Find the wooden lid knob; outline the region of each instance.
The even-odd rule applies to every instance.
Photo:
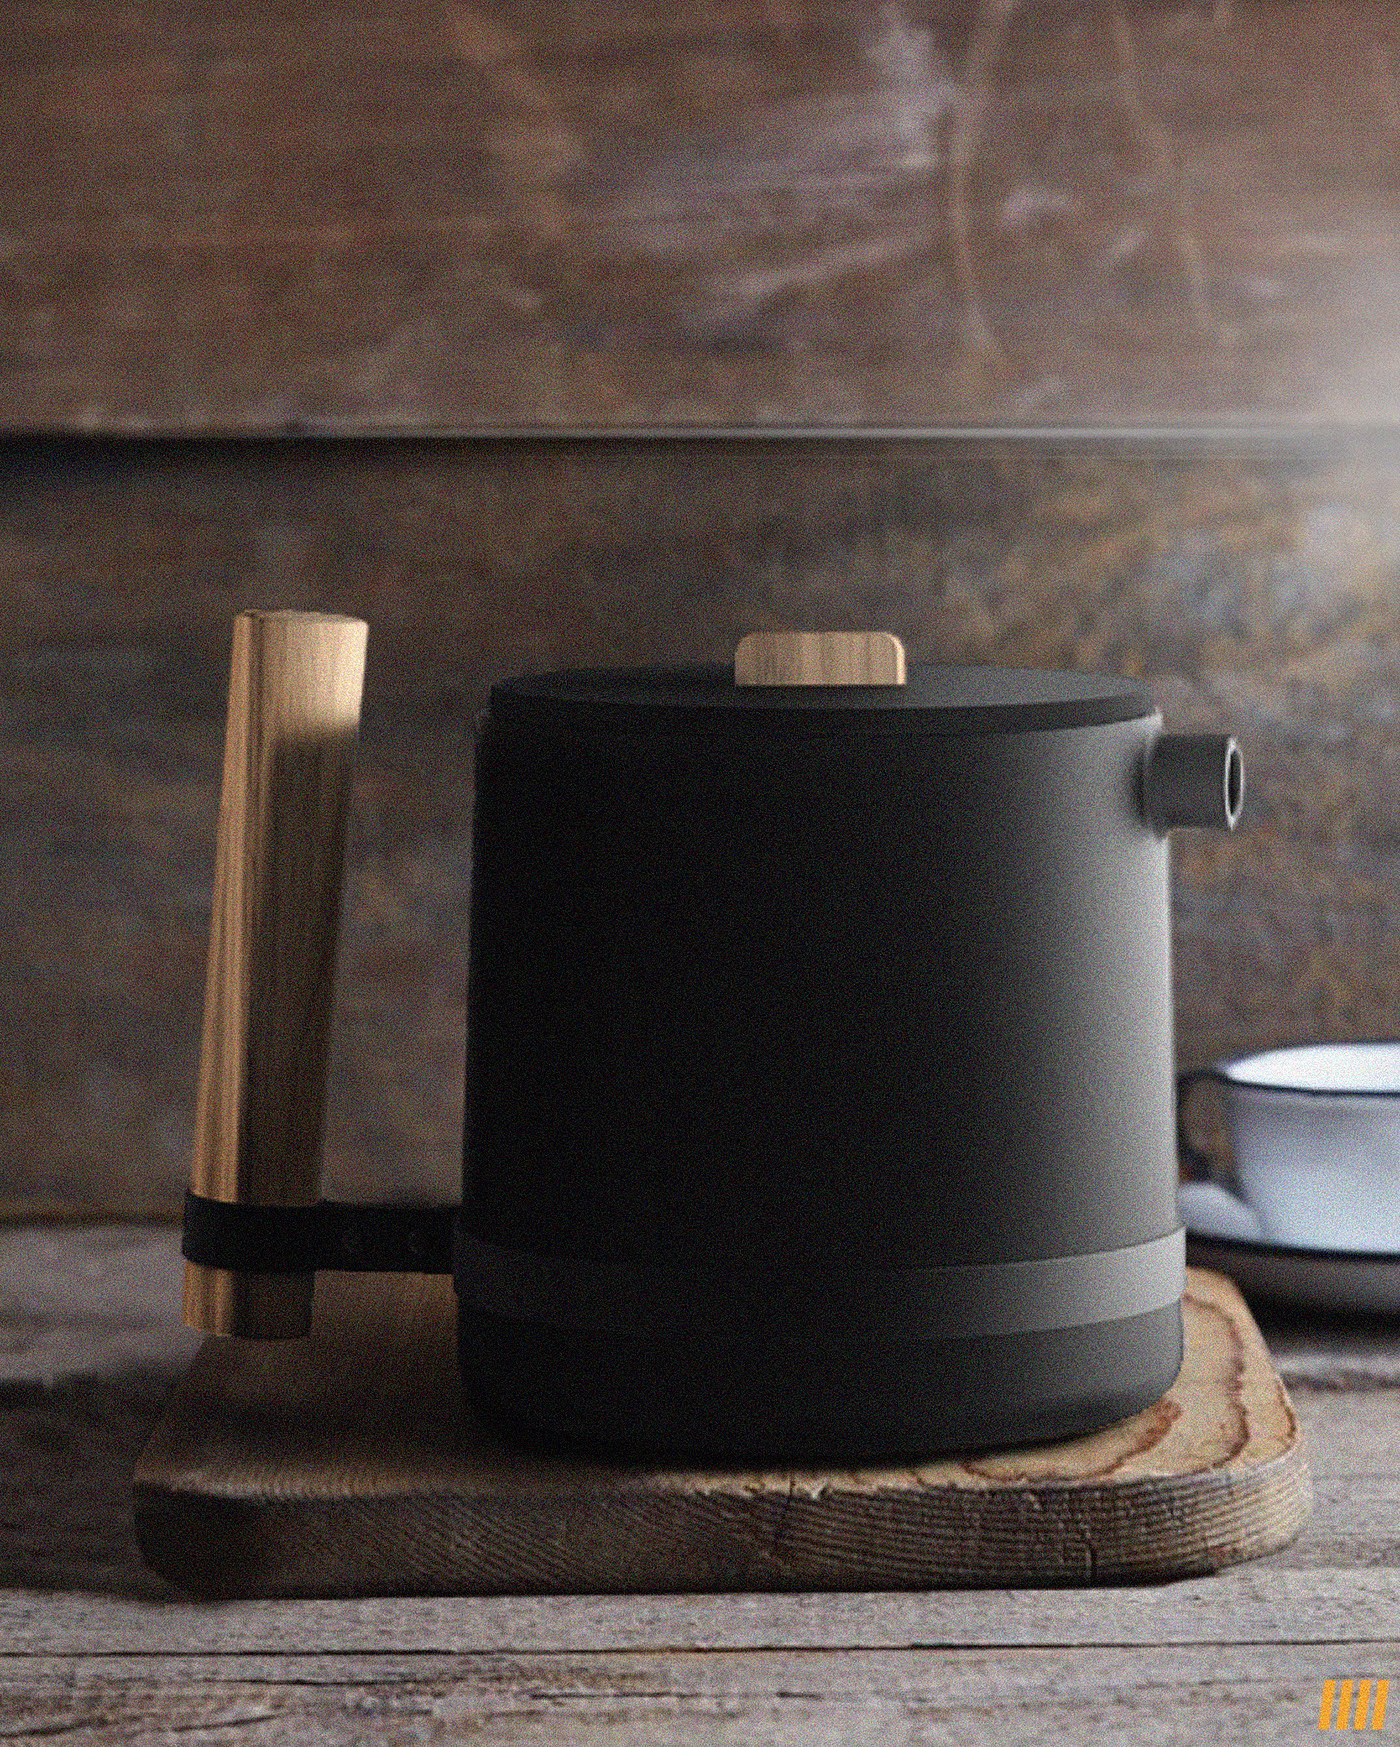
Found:
[[[735,652],[735,685],[783,686],[788,685],[904,685],[906,681],[905,651],[901,639],[888,632],[783,633],[751,633],[742,639]]]

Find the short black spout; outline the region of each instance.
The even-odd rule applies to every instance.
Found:
[[[1241,751],[1233,736],[1162,733],[1150,746],[1144,759],[1142,799],[1144,815],[1159,836],[1180,825],[1234,830],[1240,816],[1244,790],[1244,771]]]

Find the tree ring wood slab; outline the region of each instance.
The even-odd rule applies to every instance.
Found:
[[[1233,1283],[1213,1272],[1187,1270],[1185,1362],[1177,1382],[1154,1406],[1104,1431],[1051,1445],[861,1471],[691,1471],[601,1462],[517,1448],[473,1421],[463,1403],[455,1356],[455,1301],[448,1280],[410,1276],[328,1275],[317,1281],[313,1330],[305,1339],[267,1344],[211,1338],[176,1387],[134,1473],[137,1534],[145,1561],[169,1580],[197,1594],[253,1597],[420,1593],[509,1594],[860,1590],[1117,1582],[1197,1574],[1278,1549],[1294,1537],[1312,1510],[1311,1482],[1297,1419],[1254,1321]]]

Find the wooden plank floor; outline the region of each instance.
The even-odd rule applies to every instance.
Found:
[[[165,1228],[0,1230],[0,1735],[17,1739],[63,1735],[80,1741],[331,1742],[455,1739],[530,1742],[864,1743],[1297,1741],[1314,1735],[1324,1680],[1400,1676],[1400,1324],[1259,1317],[1307,1433],[1317,1499],[1314,1517],[1288,1549],[1217,1576],[1161,1586],[866,1595],[406,1599],[197,1605],[180,1599],[141,1568],[131,1533],[129,1473],[170,1382],[187,1361],[192,1340],[178,1327],[176,1233]]]

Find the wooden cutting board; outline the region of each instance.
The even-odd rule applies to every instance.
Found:
[[[464,1408],[455,1361],[455,1305],[450,1280],[396,1275],[322,1275],[309,1337],[275,1344],[211,1338],[174,1391],[134,1474],[137,1537],[149,1565],[193,1593],[227,1596],[328,1596],[419,1592],[492,1594],[864,1589],[1121,1581],[1199,1573],[1277,1549],[1294,1537],[1311,1511],[1311,1483],[1295,1414],[1239,1291],[1222,1276],[1191,1268],[1185,1298],[1186,1359],[1177,1382],[1156,1405],[1106,1431],[1044,1447],[858,1471],[696,1471],[575,1459],[515,1447],[476,1423]]]

